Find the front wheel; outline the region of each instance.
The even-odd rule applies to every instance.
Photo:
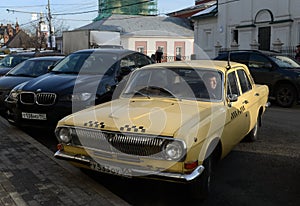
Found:
[[[293,86],[289,84],[283,84],[279,86],[278,85],[277,90],[275,95],[276,99],[276,102],[279,106],[284,107],[290,107],[294,104],[296,97],[296,92]]]
[[[189,196],[190,194],[193,198],[202,200],[206,199],[209,193],[211,188],[211,183],[212,169],[213,159],[211,154],[204,162],[203,165],[205,169],[201,175],[191,182],[190,182],[188,186],[189,188]]]

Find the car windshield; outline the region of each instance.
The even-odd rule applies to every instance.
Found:
[[[29,56],[12,55],[8,55],[6,56],[2,59],[0,61],[0,67],[7,67],[11,68],[15,66],[21,62],[30,58]]]
[[[107,74],[107,72],[111,71],[118,60],[118,56],[116,54],[95,52],[91,53],[81,52],[83,53],[75,53],[71,54],[65,58],[60,62],[53,68],[52,72],[61,73],[67,73],[76,74],[80,73],[95,74]]]
[[[10,71],[5,75],[10,76],[19,76],[36,77],[46,73],[48,71],[48,67],[56,62],[56,60],[41,60],[35,61],[31,60],[27,60],[22,62],[16,66]]]
[[[271,57],[276,63],[278,65],[281,67],[290,68],[300,67],[299,63],[296,62],[296,61],[289,57],[285,56],[281,56],[277,55],[278,56],[273,56]]]
[[[144,69],[135,71],[131,76],[126,86],[123,91],[122,96],[126,98],[134,96],[140,96],[149,98],[153,97],[170,98],[193,100],[214,101],[218,101],[222,99],[222,93],[223,81],[222,74],[216,70],[208,69],[177,68],[158,68],[154,69],[152,68],[150,69]],[[210,80],[214,80],[214,85],[211,85]]]

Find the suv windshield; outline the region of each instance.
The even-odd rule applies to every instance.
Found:
[[[276,55],[278,56],[270,56],[274,62],[275,62],[281,67],[291,68],[300,67],[299,63],[298,63],[294,60],[286,56],[282,56]]]
[[[8,55],[4,57],[4,58],[0,60],[0,67],[7,67],[11,68],[15,66],[21,62],[30,58],[30,56],[13,55]]]
[[[69,55],[53,68],[52,72],[61,73],[72,73],[76,74],[81,73],[96,74],[103,74],[107,73],[110,69],[112,69],[115,64],[118,60],[118,56],[116,54],[110,53],[103,53],[97,52],[89,53],[84,52],[80,53],[74,53]]]

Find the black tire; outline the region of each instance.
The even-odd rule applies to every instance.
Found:
[[[210,192],[211,188],[212,169],[213,165],[213,155],[211,155],[204,161],[203,165],[205,169],[204,170],[202,174],[194,180],[192,182],[188,183],[188,191],[192,198],[195,199],[203,200],[207,198]]]
[[[282,84],[277,87],[275,95],[276,99],[276,102],[279,106],[284,107],[289,107],[293,106],[294,103],[296,99],[296,95],[297,95],[295,90],[293,86],[289,84]]]

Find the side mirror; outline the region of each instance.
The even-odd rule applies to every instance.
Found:
[[[54,67],[54,65],[50,65],[49,67],[48,65],[48,72],[52,70]]]
[[[272,64],[270,63],[265,63],[263,67],[267,69],[272,69]]]
[[[120,68],[120,74],[119,72],[120,76],[122,76],[123,77],[129,74],[132,70],[132,68],[128,66],[125,66]]]
[[[231,102],[236,102],[238,99],[238,95],[236,94],[230,94],[228,95],[227,96],[227,97],[230,103]]]

